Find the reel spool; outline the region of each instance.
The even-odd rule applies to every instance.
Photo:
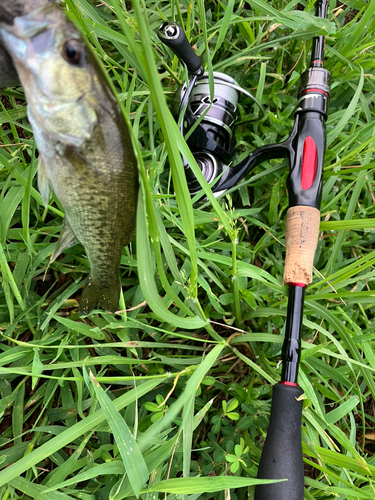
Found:
[[[237,105],[242,93],[251,98],[259,108],[263,111],[262,107],[254,97],[244,89],[231,77],[221,72],[213,72],[214,82],[214,95],[211,103],[209,83],[209,75],[206,71],[202,76],[198,78],[189,95],[186,125],[182,131],[184,136],[194,126],[194,122],[199,121],[199,130],[193,132],[187,141],[208,184],[218,177],[225,171],[234,158],[234,130],[238,123],[239,114]],[[187,164],[185,170],[188,182],[189,191],[193,194],[202,189]],[[186,84],[183,88],[180,109],[183,110],[186,100]],[[215,196],[219,196],[223,191],[215,191]],[[260,119],[256,118],[255,120],[248,120],[246,123]]]
[[[233,130],[238,117],[237,108],[239,97],[238,91],[232,87],[237,87],[235,80],[223,73],[214,72],[214,94],[212,103],[210,99],[209,80],[208,73],[204,73],[203,77],[198,80],[190,95],[189,103],[194,116],[198,119],[203,115],[201,124],[206,133],[212,137],[223,149],[230,152],[232,144]]]
[[[190,94],[188,104],[195,121],[200,121],[200,128],[187,141],[190,148],[207,182],[211,182],[222,174],[225,165],[224,161],[231,161],[234,150],[234,140],[233,136],[234,128],[238,118],[237,106],[239,98],[238,86],[234,79],[220,72],[214,72],[214,95],[211,103],[209,84],[209,76],[206,72],[197,81]],[[201,187],[188,165],[184,166],[189,190],[192,195],[200,191]],[[202,134],[206,135],[207,142],[202,145]],[[187,133],[192,126],[187,126],[183,133]],[[218,156],[218,146],[221,150]]]

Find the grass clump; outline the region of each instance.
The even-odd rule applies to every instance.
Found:
[[[285,320],[287,290],[282,284],[285,232],[287,163],[275,159],[261,165],[227,197],[216,200],[206,184],[201,184],[208,201],[192,206],[186,184],[180,154],[192,159],[169,110],[179,83],[186,79],[185,69],[159,41],[155,32],[164,18],[180,21],[208,70],[223,71],[254,93],[267,112],[257,124],[241,125],[236,131],[238,160],[260,145],[283,141],[291,131],[300,74],[307,68],[312,36],[326,33],[326,68],[333,74],[322,204],[322,232],[316,256],[314,282],[307,290],[304,320],[303,352],[299,380],[305,394],[302,431],[305,462],[305,500],[375,499],[372,477],[375,471],[374,450],[374,240],[374,65],[375,3],[353,0],[344,5],[330,1],[328,21],[313,18],[313,2],[262,1],[184,2],[101,3],[85,0],[67,0],[65,6],[71,20],[83,31],[102,60],[131,121],[139,156],[143,190],[138,209],[137,240],[123,251],[121,269],[123,313],[116,315],[97,310],[85,319],[78,318],[77,300],[89,267],[81,246],[67,250],[42,279],[61,227],[63,214],[56,198],[46,210],[36,189],[37,159],[22,88],[5,90],[1,96],[0,167],[0,263],[2,286],[0,291],[1,365],[0,499],[48,499],[117,500],[139,496],[145,500],[181,498],[252,499],[257,468],[268,423],[272,385],[280,378],[278,368]],[[252,119],[256,112],[249,99],[240,100],[241,120]]]

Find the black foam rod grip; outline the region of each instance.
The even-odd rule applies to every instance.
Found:
[[[261,479],[288,479],[283,482],[256,486],[254,500],[304,500],[304,473],[301,440],[301,429],[302,401],[297,400],[303,392],[299,387],[279,383],[274,386],[273,391],[270,422],[265,443],[260,462],[257,477]]]
[[[166,21],[160,27],[158,31],[158,35],[161,41],[173,51],[181,61],[185,63],[188,69],[191,73],[195,74],[201,71],[202,65],[201,59],[196,54],[188,41],[184,31],[179,24]]]

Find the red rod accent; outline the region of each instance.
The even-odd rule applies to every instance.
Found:
[[[308,287],[307,286],[305,283],[295,282],[291,282],[287,284],[289,285],[287,286],[298,286],[304,288]]]
[[[308,89],[304,91],[300,94],[298,95],[300,96],[304,94],[312,92],[316,92],[321,93],[327,96],[328,96],[328,93],[320,89]]]
[[[284,381],[282,381],[278,383],[289,386],[293,386],[298,387],[298,384],[296,383]]]
[[[302,160],[301,181],[301,185],[302,189],[306,190],[310,189],[314,182],[316,174],[317,166],[317,150],[315,142],[311,136],[307,136],[304,142],[303,156]]]

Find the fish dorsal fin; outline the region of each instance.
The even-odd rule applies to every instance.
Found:
[[[51,258],[50,262],[53,262],[65,249],[70,247],[74,245],[78,242],[78,239],[74,233],[66,217],[64,217],[62,228],[59,239],[57,243],[53,254]]]
[[[41,155],[39,156],[38,173],[38,189],[41,195],[44,206],[47,206],[51,195],[51,189],[46,167],[43,159]]]

